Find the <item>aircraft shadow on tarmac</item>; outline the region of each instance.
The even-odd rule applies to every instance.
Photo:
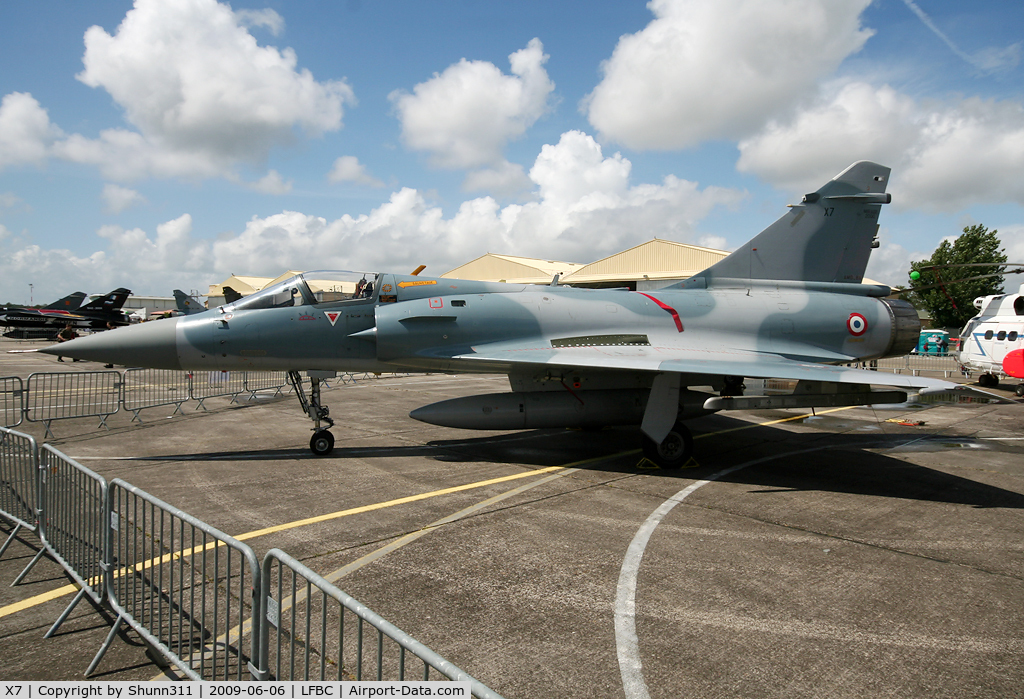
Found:
[[[1024,494],[990,485],[922,465],[907,462],[867,449],[896,448],[910,444],[927,446],[948,444],[951,440],[933,435],[922,438],[903,435],[881,439],[865,435],[851,438],[847,435],[834,445],[796,458],[779,458],[725,475],[719,481],[759,487],[754,493],[804,492],[816,491],[934,502],[969,506],[977,508],[1024,508]],[[787,439],[783,452],[788,453],[821,446],[820,435],[802,435],[794,439]],[[969,457],[972,461],[981,458],[978,451],[972,449]],[[971,440],[956,440],[962,445]]]
[[[938,502],[984,508],[1024,508],[1024,495],[959,476],[908,462],[870,450],[906,448],[924,452],[962,449],[973,463],[987,452],[969,447],[978,445],[970,438],[957,438],[921,431],[891,434],[875,433],[793,432],[769,426],[754,426],[722,415],[694,421],[697,467],[677,470],[645,468],[639,450],[639,429],[634,427],[589,431],[555,429],[535,430],[454,440],[436,440],[423,445],[367,447],[345,447],[341,439],[329,457],[317,457],[302,449],[153,456],[145,460],[222,461],[282,460],[327,461],[424,457],[447,463],[494,462],[540,467],[575,465],[588,470],[615,473],[648,473],[667,478],[700,479],[730,466],[767,457],[779,456],[720,478],[722,482],[743,483],[760,488],[756,492],[822,491]],[[721,434],[731,426],[747,428]]]

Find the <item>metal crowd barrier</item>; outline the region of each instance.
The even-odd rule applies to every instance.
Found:
[[[107,427],[105,418],[119,411],[121,403],[121,374],[116,371],[93,372],[31,373],[28,378],[28,388],[24,401],[26,419],[35,422],[44,422],[46,429],[46,436],[53,437],[50,427],[52,420],[87,417],[100,417],[100,426]]]
[[[499,695],[334,586],[283,551],[272,549],[260,565],[251,547],[118,478],[110,482],[46,444],[39,450],[31,436],[0,428],[0,475],[4,487],[0,495],[0,514],[37,533],[44,546],[14,584],[18,583],[46,551],[53,556],[82,589],[45,635],[51,637],[85,595],[98,605],[108,603],[118,617],[85,674],[92,674],[125,622],[154,648],[193,680],[296,679],[447,679],[471,682],[473,696],[483,699],[502,699]]]
[[[37,530],[38,484],[39,471],[38,466],[38,453],[35,440],[31,436],[0,427],[0,515],[12,522],[15,526],[0,549],[0,558],[22,529],[32,532]]]
[[[221,371],[197,372],[188,373],[190,379],[189,398],[198,401],[197,410],[201,409],[206,410],[204,402],[207,398],[231,396],[231,402],[234,402],[238,395],[245,391],[245,378],[246,372],[237,372]]]
[[[945,378],[950,378],[955,374],[959,373],[959,363],[955,355],[949,354],[945,355],[907,355],[900,357],[881,359],[874,362],[870,362],[866,368],[876,368],[880,371],[885,371],[898,374],[909,373],[914,376],[920,376],[922,372],[942,373]]]
[[[97,604],[102,604],[105,594],[104,577],[107,566],[104,554],[106,479],[84,467],[45,443],[39,451],[39,516],[38,533],[45,550],[66,570],[80,587],[80,591],[46,634],[47,638],[53,635],[83,597],[87,595]],[[42,555],[43,549],[13,584],[18,584]]]
[[[171,414],[183,413],[180,406],[189,399],[190,387],[189,375],[182,371],[133,368],[129,368],[124,371],[123,393],[122,401],[123,407],[133,413],[133,420],[142,423],[139,413],[144,409],[162,406],[174,405],[176,410]]]
[[[86,674],[95,670],[123,622],[128,624],[193,680],[248,680],[250,662],[256,658],[255,640],[259,637],[259,617],[252,614],[260,590],[260,566],[251,547],[122,480],[116,478],[110,483],[106,508],[108,513],[107,550],[111,563],[108,585],[108,603],[118,614],[114,626]]]
[[[274,391],[274,396],[281,395],[289,385],[287,372],[180,372],[168,370],[129,368],[122,374],[116,371],[39,373],[30,374],[26,390],[20,377],[0,377],[0,414],[6,427],[18,426],[24,419],[45,424],[47,437],[54,437],[50,424],[55,420],[88,417],[100,417],[100,427],[107,428],[106,418],[122,408],[133,413],[132,421],[143,423],[139,413],[145,409],[162,406],[175,405],[172,415],[183,411],[181,406],[188,400],[197,400],[196,410],[207,410],[204,400],[214,397],[231,397],[232,403],[244,392],[251,401],[259,391]],[[407,376],[408,374],[348,374],[337,375],[340,384],[387,377]],[[323,388],[332,388],[325,381]]]
[[[262,566],[262,593],[260,599],[261,634],[258,678],[268,680],[317,681],[332,680],[435,680],[444,678],[471,683],[473,696],[483,699],[502,699],[499,695],[462,670],[411,637],[283,551],[273,548],[265,556]]]
[[[266,371],[264,372],[245,372],[244,377],[244,390],[250,394],[249,399],[255,399],[257,392],[271,390],[275,391],[274,396],[282,395],[284,388],[290,386],[288,379],[288,373],[283,371]]]
[[[23,417],[23,400],[24,392],[22,379],[18,377],[0,377],[0,422],[0,427],[15,427],[21,424]]]

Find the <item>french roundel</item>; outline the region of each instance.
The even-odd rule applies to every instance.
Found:
[[[847,327],[851,335],[858,336],[858,337],[864,334],[868,328],[868,324],[866,318],[862,315],[858,313],[851,313],[847,321]]]

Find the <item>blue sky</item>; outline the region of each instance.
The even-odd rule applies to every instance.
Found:
[[[102,292],[123,284],[141,294],[169,295],[172,288],[203,290],[233,273],[276,276],[286,269],[334,268],[405,271],[427,263],[427,274],[440,274],[488,251],[586,263],[656,237],[732,249],[782,215],[785,206],[861,158],[892,166],[894,203],[882,213],[881,248],[874,253],[868,276],[903,284],[910,260],[924,258],[945,238],[978,221],[998,230],[1011,259],[1024,262],[1024,3],[917,0],[657,0],[650,2],[339,1],[218,3],[214,0],[40,1],[0,3],[0,301],[20,302],[50,301],[73,291]]]

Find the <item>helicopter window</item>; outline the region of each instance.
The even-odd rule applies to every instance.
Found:
[[[987,330],[984,336],[984,339],[988,340],[992,340],[994,336],[994,332],[991,330]]]
[[[1008,334],[1007,339],[1008,341],[1013,342],[1017,340],[1018,338],[1018,332],[1016,331],[1012,331]]]
[[[996,337],[997,341],[1002,341],[1006,339],[1006,335],[1007,335],[1006,331],[999,331]]]
[[[1017,316],[1024,315],[1024,296],[1020,296],[1014,300],[1014,310]]]

